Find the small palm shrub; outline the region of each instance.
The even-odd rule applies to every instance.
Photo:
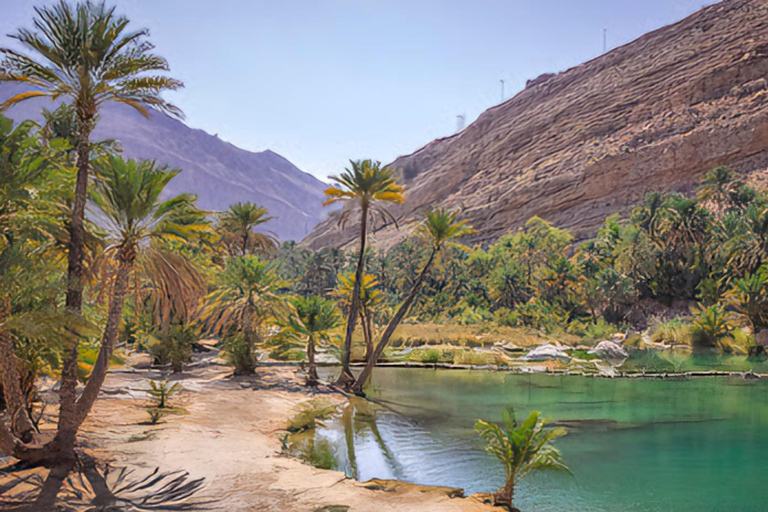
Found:
[[[680,345],[680,344],[691,345],[692,341],[691,337],[692,331],[692,326],[683,322],[676,318],[665,322],[657,320],[652,320],[652,329],[651,338],[653,342],[660,343],[664,343]]]
[[[174,324],[158,337],[158,341],[149,347],[149,351],[157,364],[163,365],[170,364],[173,373],[181,373],[183,370],[183,365],[191,361],[193,351],[193,347],[199,338],[198,332],[196,328],[192,326],[178,324]]]
[[[564,463],[560,452],[551,442],[567,433],[564,428],[545,429],[549,421],[540,417],[540,412],[533,411],[522,423],[518,422],[513,408],[509,407],[503,413],[503,420],[499,425],[478,419],[475,424],[475,429],[485,442],[485,451],[494,456],[505,466],[505,483],[494,495],[494,505],[507,507],[514,510],[513,503],[515,487],[523,478],[533,472],[548,470],[570,471]]]
[[[181,391],[182,389],[178,382],[171,385],[166,381],[161,381],[149,380],[150,388],[147,392],[156,402],[155,406],[160,409],[168,408],[168,403],[169,397]]]
[[[149,416],[147,423],[151,425],[155,425],[159,423],[162,418],[165,414],[165,410],[158,408],[151,407],[146,409]]]
[[[252,343],[247,340],[243,333],[236,332],[228,335],[222,340],[222,348],[227,362],[233,366],[235,375],[248,375],[253,373],[257,362],[257,356]]]
[[[728,337],[733,328],[730,323],[724,308],[720,303],[706,307],[699,306],[691,309],[694,316],[691,332],[691,338],[693,347],[697,349],[705,349],[714,348],[722,345],[723,340]]]

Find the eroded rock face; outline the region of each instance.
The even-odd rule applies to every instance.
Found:
[[[408,198],[404,205],[394,210],[406,224],[427,205],[461,206],[478,231],[474,241],[490,241],[518,227],[535,214],[561,227],[572,230],[579,239],[593,234],[607,215],[626,212],[652,190],[690,192],[706,171],[722,163],[762,184],[768,163],[768,5],[762,0],[728,0],[704,9],[677,23],[653,32],[589,62],[552,76],[546,75],[530,82],[528,87],[509,100],[484,112],[476,121],[454,137],[436,140],[414,153],[392,162],[406,183]],[[333,216],[318,226],[303,242],[312,247],[344,245],[355,238],[354,226],[340,231]],[[384,226],[377,237],[382,241],[394,233],[394,226]]]

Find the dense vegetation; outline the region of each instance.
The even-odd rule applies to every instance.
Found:
[[[410,321],[509,326],[535,329],[549,334],[568,333],[592,340],[620,330],[654,328],[656,341],[689,342],[700,348],[739,350],[742,346],[758,352],[754,337],[765,328],[768,317],[768,275],[765,265],[768,248],[768,195],[755,191],[729,170],[721,166],[709,172],[694,196],[652,193],[625,218],[610,216],[594,238],[576,242],[571,234],[536,217],[491,245],[472,247],[452,246],[438,255],[411,310]],[[381,302],[370,315],[382,322],[405,298],[418,276],[420,266],[430,251],[414,236],[391,248],[368,250],[365,268]],[[335,277],[351,267],[339,249],[312,251],[287,243],[276,254],[283,278],[292,283],[289,289],[295,294],[333,296]]]
[[[181,114],[158,96],[164,90],[180,87],[180,82],[152,73],[169,69],[164,59],[152,54],[145,31],[125,33],[128,22],[101,4],[58,5],[38,10],[37,33],[22,30],[15,36],[38,60],[6,49],[0,80],[25,82],[36,89],[10,98],[3,107],[40,95],[67,100],[52,112],[44,112],[45,123],[0,121],[0,358],[3,404],[11,421],[0,425],[0,449],[32,463],[72,457],[75,437],[96,399],[110,363],[124,349],[148,351],[156,363],[181,372],[202,336],[214,337],[237,374],[250,374],[263,356],[307,360],[308,384],[317,384],[316,359],[319,352],[335,354],[343,366],[337,384],[360,395],[376,363],[404,323],[428,322],[449,325],[506,326],[594,341],[620,330],[653,328],[654,340],[690,344],[699,349],[746,350],[761,354],[768,312],[768,195],[754,190],[722,166],[707,173],[695,196],[652,193],[625,218],[610,216],[594,239],[575,241],[571,234],[535,217],[489,246],[464,246],[473,231],[456,210],[437,208],[401,227],[411,235],[392,248],[367,246],[368,233],[379,222],[399,222],[385,206],[403,203],[406,193],[395,171],[370,160],[352,162],[327,191],[328,203],[344,202],[340,221],[359,227],[359,237],[349,252],[334,247],[313,252],[292,242],[280,244],[263,231],[271,218],[263,207],[239,202],[224,212],[202,212],[188,193],[162,200],[164,188],[180,171],[121,157],[118,144],[90,140],[100,105],[108,101],[124,102],[147,115],[150,108]],[[61,404],[57,436],[45,446],[36,446],[35,380],[44,373],[59,379]],[[367,363],[359,376],[349,370],[353,357]]]

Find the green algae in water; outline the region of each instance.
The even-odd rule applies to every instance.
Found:
[[[361,480],[373,478],[395,478],[416,483],[464,488],[467,493],[492,491],[503,482],[503,472],[496,461],[485,454],[472,426],[476,418],[499,420],[503,407],[513,404],[522,415],[532,410],[542,411],[545,416],[568,427],[569,434],[556,442],[574,475],[538,474],[521,484],[515,500],[523,511],[616,511],[641,512],[764,511],[768,502],[768,382],[733,378],[699,378],[680,381],[653,379],[609,379],[535,374],[517,375],[496,372],[377,368],[369,393],[386,407],[369,407],[361,413],[353,412],[346,423],[339,417],[329,418],[316,434],[332,445],[337,461],[335,468],[350,471],[349,453],[352,448],[356,477]]]

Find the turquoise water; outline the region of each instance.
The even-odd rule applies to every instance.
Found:
[[[524,511],[753,512],[768,511],[768,382],[729,378],[704,378],[682,381],[639,379],[603,379],[569,376],[534,375],[526,376],[492,372],[377,368],[369,394],[386,407],[373,407],[359,400],[318,431],[317,437],[334,452],[337,467],[364,481],[373,478],[395,478],[415,483],[461,487],[468,493],[492,491],[503,482],[503,470],[483,449],[473,428],[476,417],[498,421],[504,406],[513,405],[521,415],[539,409],[547,418],[570,425],[568,436],[556,441],[574,475],[552,473],[535,475],[520,485],[515,504]]]

